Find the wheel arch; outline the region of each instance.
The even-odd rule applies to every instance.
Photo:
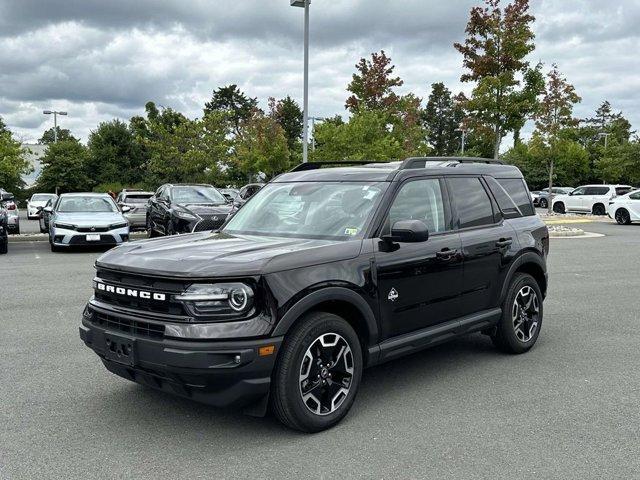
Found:
[[[595,211],[596,207],[601,206],[603,210],[605,215],[606,215],[606,207],[603,202],[598,201],[592,205],[591,212],[593,214],[595,214]]]
[[[531,251],[527,251],[522,254],[512,265],[509,270],[502,288],[500,299],[500,303],[503,302],[514,276],[518,273],[526,273],[530,275],[535,279],[539,286],[543,296],[543,298],[546,297],[548,285],[548,281],[546,273],[546,268],[543,260],[539,254]]]
[[[323,311],[340,316],[352,326],[361,340],[363,356],[367,355],[368,348],[378,341],[378,327],[375,315],[368,303],[357,293],[345,287],[327,287],[311,293],[297,301],[283,316],[275,327],[272,336],[278,336],[285,335],[295,324],[309,312]]]

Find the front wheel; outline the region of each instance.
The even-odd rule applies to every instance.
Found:
[[[631,222],[630,215],[629,213],[626,209],[622,208],[616,211],[615,215],[615,219],[618,224],[623,225],[629,225]]]
[[[512,281],[502,307],[503,312],[495,333],[492,337],[494,344],[501,350],[507,353],[518,354],[524,353],[533,347],[539,335],[543,318],[543,297],[538,283],[531,275],[523,273],[517,273]]]
[[[362,353],[358,336],[350,325],[342,318],[336,315],[324,312],[315,312],[302,319],[286,337],[279,355],[274,374],[272,392],[272,409],[281,422],[291,428],[306,432],[317,432],[332,427],[347,414],[353,403],[360,383],[363,367]]]
[[[564,214],[566,210],[565,207],[564,203],[560,202],[558,202],[553,204],[553,211],[556,213]]]
[[[548,207],[548,203],[546,199],[545,198],[541,198],[543,199],[540,199],[539,204],[540,208],[546,209]]]

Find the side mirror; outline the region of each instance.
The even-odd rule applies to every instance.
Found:
[[[132,208],[126,205],[122,205],[124,206],[121,206],[121,211],[124,213],[129,212],[131,209]]]
[[[391,230],[391,235],[385,236],[382,238],[387,241],[396,242],[414,243],[427,241],[429,237],[428,228],[421,220],[402,220],[394,223]]]
[[[53,208],[50,206],[46,206],[48,207],[44,207],[42,210],[47,213],[51,213],[53,212]]]

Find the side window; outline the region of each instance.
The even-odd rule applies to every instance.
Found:
[[[517,218],[522,216],[521,211],[515,203],[514,201],[500,184],[492,177],[488,176],[484,178],[489,188],[497,202],[500,209],[503,213],[505,218]],[[496,219],[497,222],[500,219]]]
[[[631,188],[627,187],[616,187],[615,190],[617,196],[625,195],[631,191]]]
[[[518,207],[524,216],[534,215],[535,211],[531,203],[531,200],[526,185],[522,179],[496,179],[513,200],[513,201]]]
[[[605,195],[609,193],[609,187],[587,187],[586,190],[585,195]]]
[[[581,187],[577,188],[571,192],[573,196],[585,195],[586,187]]]
[[[494,214],[492,204],[490,198],[487,193],[479,178],[475,177],[452,177],[447,180],[450,186],[452,196],[454,199],[459,220],[459,228],[465,228],[493,224],[494,222]]]
[[[446,207],[441,186],[440,180],[432,178],[410,181],[402,185],[391,206],[381,234],[389,234],[392,226],[395,222],[403,220],[419,220],[425,223],[430,233],[444,232],[450,228],[447,221]]]
[[[629,195],[629,199],[634,200],[640,200],[640,191],[633,193]]]

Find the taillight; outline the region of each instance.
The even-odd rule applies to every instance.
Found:
[[[16,210],[16,204],[12,204],[14,203],[7,205],[7,210]]]

